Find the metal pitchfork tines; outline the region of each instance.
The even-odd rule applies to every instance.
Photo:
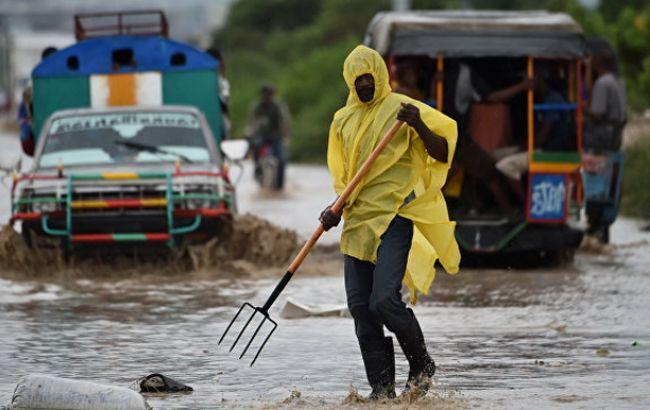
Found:
[[[245,308],[251,308],[253,311],[243,328],[242,328],[230,349],[232,351],[257,313],[260,313],[263,317],[249,341],[240,355],[239,360],[245,355],[255,338],[266,321],[268,320],[273,326],[271,330],[267,335],[251,363],[250,366],[254,364],[261,352],[278,325],[268,314],[268,311],[263,308],[256,307],[247,302],[242,305],[237,313],[220,339],[219,344],[220,344],[237,318]]]
[[[271,325],[270,330],[259,347],[250,365],[253,366],[270,338],[279,325],[269,316],[269,310],[325,230],[321,223],[316,230],[302,248],[289,267],[287,271],[278,283],[265,303],[262,307],[256,306],[246,302],[241,306],[226,328],[218,343],[220,345],[244,310],[252,310],[252,312],[237,335],[229,350],[233,351],[246,332],[256,315],[260,315],[261,319],[240,355],[239,359],[243,358],[264,326],[268,321]],[[348,198],[369,170],[372,164],[383,150],[393,138],[402,125],[403,121],[396,121],[380,141],[335,202],[330,209],[338,214],[343,208]]]
[[[287,271],[281,280],[276,286],[270,297],[262,307],[254,306],[247,302],[242,305],[234,317],[230,322],[218,343],[220,345],[223,341],[237,319],[246,308],[251,309],[252,312],[239,332],[229,350],[231,353],[256,315],[259,313],[262,317],[254,332],[239,357],[240,360],[246,353],[263,326],[267,321],[272,324],[272,328],[260,346],[250,365],[251,366],[254,364],[266,344],[278,326],[277,322],[270,318],[268,311],[269,309],[291,278],[293,274]]]

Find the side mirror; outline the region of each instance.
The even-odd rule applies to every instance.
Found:
[[[21,163],[21,156],[19,153],[11,152],[2,152],[0,155],[0,170],[6,173],[10,173],[14,171],[19,171]]]
[[[221,142],[220,147],[222,151],[226,156],[229,159],[235,162],[240,161],[244,159],[249,149],[249,141],[242,139],[235,139],[233,140],[225,140]]]

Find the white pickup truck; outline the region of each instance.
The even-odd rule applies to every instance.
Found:
[[[28,244],[35,245],[40,237],[59,238],[64,249],[95,247],[99,244],[138,246],[165,246],[173,248],[184,242],[205,241],[227,229],[236,208],[234,187],[229,178],[227,166],[203,114],[194,107],[169,105],[154,107],[128,107],[94,108],[58,111],[47,120],[39,136],[31,171],[14,177],[12,192],[12,222],[22,223],[22,233]],[[221,145],[226,152],[238,151],[236,160],[244,156],[248,145],[242,141],[226,141]]]

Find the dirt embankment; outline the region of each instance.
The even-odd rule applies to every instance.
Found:
[[[272,277],[281,275],[302,244],[295,231],[279,227],[266,220],[248,214],[236,216],[231,232],[202,244],[183,247],[173,251],[154,255],[122,255],[73,257],[69,260],[64,260],[62,253],[56,246],[43,249],[34,249],[27,246],[19,233],[9,226],[4,226],[0,231],[0,276],[15,278],[61,278],[88,277],[121,278],[143,274],[166,275],[197,275],[203,277]],[[301,275],[311,275],[338,274],[342,270],[338,247],[316,247],[301,268]]]

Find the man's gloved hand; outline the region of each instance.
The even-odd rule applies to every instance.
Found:
[[[341,218],[341,213],[336,213],[331,210],[331,206],[327,206],[320,216],[319,220],[322,224],[325,231],[327,231],[333,227],[337,226],[340,222]]]
[[[422,121],[419,108],[412,104],[408,103],[401,103],[401,107],[397,115],[397,119],[406,122],[410,126],[415,128],[418,126],[422,125]]]

